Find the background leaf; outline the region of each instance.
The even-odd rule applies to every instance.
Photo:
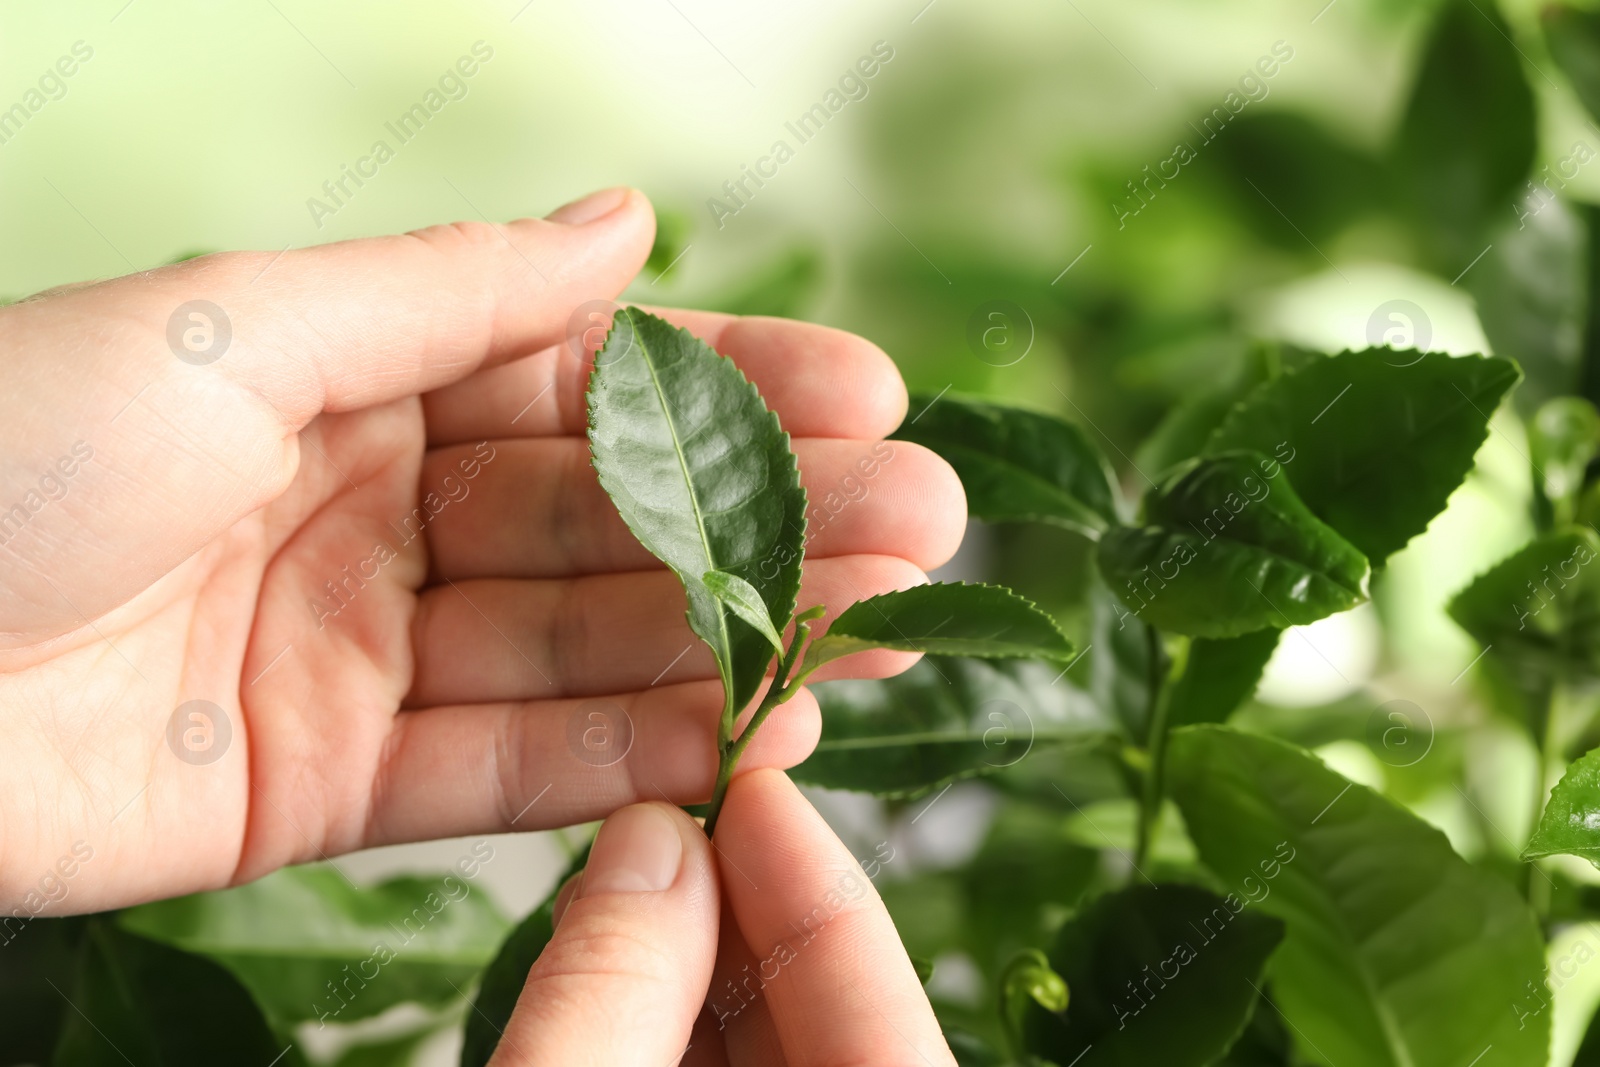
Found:
[[[1089,643],[1083,654],[1087,667],[1087,689],[1104,717],[1121,724],[1127,737],[1139,745],[1146,744],[1154,697],[1164,683],[1171,662],[1157,633],[1124,605],[1096,573],[1091,577]]]
[[[35,918],[20,926],[9,920],[0,930],[7,939],[0,946],[0,1004],[6,1007],[0,1014],[0,1065],[47,1064],[70,1008],[61,991],[71,993],[79,965],[79,944],[89,919],[75,918]]]
[[[1542,1064],[1548,1040],[1548,1018],[1534,1018],[1521,1028],[1511,1006],[1544,974],[1543,939],[1528,905],[1496,874],[1470,865],[1454,853],[1444,835],[1385,797],[1336,775],[1310,754],[1283,742],[1212,725],[1174,731],[1168,753],[1169,784],[1205,865],[1239,893],[1259,899],[1258,907],[1285,920],[1287,934],[1272,964],[1273,998],[1308,1050],[1327,1062],[1379,1067],[1459,1067],[1494,1046],[1481,1065]]]
[[[508,925],[482,891],[453,872],[434,879],[403,877],[358,890],[329,866],[289,867],[240,887],[151,903],[120,913],[117,923],[132,933],[204,956],[227,968],[249,989],[276,1027],[324,1018],[343,1023],[372,1016],[408,1000],[436,1006],[456,999],[492,957]]]
[[[1218,454],[1177,469],[1145,497],[1145,526],[1113,528],[1099,542],[1096,562],[1107,583],[1142,620],[1167,631],[1222,639],[1274,626],[1308,623],[1364,601],[1368,566],[1363,555],[1311,513],[1282,472],[1267,477],[1277,464],[1254,452]]]
[[[789,772],[796,781],[814,785],[871,792],[883,796],[916,795],[960,777],[996,772],[1019,763],[1036,744],[1095,744],[1115,735],[1117,727],[1066,686],[1051,684],[1061,674],[1059,665],[1022,660],[993,663],[964,657],[926,656],[906,672],[887,680],[840,680],[812,687],[822,710],[822,736],[812,755]]]
[[[1539,537],[1480,576],[1450,601],[1448,614],[1495,657],[1514,666],[1527,665],[1546,675],[1555,672],[1600,677],[1600,568],[1593,564],[1600,555],[1600,538],[1588,528],[1567,528]]]
[[[1168,723],[1171,728],[1202,723],[1224,722],[1234,709],[1253,694],[1281,636],[1281,630],[1266,629],[1227,639],[1196,638],[1190,642],[1183,672],[1173,685],[1169,694]]]
[[[1040,657],[1067,660],[1073,656],[1072,647],[1051,618],[1031,602],[1002,587],[961,583],[933,583],[872,597],[856,603],[836,617],[826,633],[811,644],[805,655],[805,671],[858,650],[882,648],[990,658]]]
[[[1541,15],[1546,42],[1551,55],[1566,75],[1578,97],[1593,118],[1600,121],[1600,11],[1582,9],[1561,3],[1548,3],[1541,8]]]
[[[788,438],[755,389],[733,363],[689,333],[635,307],[618,311],[605,345],[597,355],[589,392],[590,443],[600,481],[637,538],[676,573],[686,588],[691,628],[714,650],[732,707],[740,709],[754,696],[773,653],[764,636],[723,607],[701,581],[706,571],[721,570],[747,581],[760,595],[780,631],[794,612],[804,546],[805,498]]]
[[[1402,196],[1414,217],[1420,220],[1437,268],[1450,277],[1463,270],[1485,245],[1481,237],[1485,220],[1505,210],[1532,166],[1536,145],[1535,101],[1512,36],[1495,5],[1466,0],[1447,0],[1438,11],[1394,146],[1393,160]]]
[[[81,947],[78,974],[70,991],[72,1003],[52,1063],[60,1067],[125,1067],[128,1063],[183,1067],[210,1067],[218,1062],[254,1067],[276,1064],[299,1067],[304,1061],[288,1040],[275,1036],[246,989],[228,971],[212,961],[127,933],[105,918],[91,919]]]
[[[1550,398],[1576,390],[1589,298],[1587,272],[1587,234],[1579,216],[1559,199],[1542,190],[1511,201],[1485,237],[1493,248],[1463,279],[1476,301],[1479,320],[1495,354],[1517,360],[1526,377],[1513,399],[1525,415]]]
[[[1210,455],[1233,449],[1255,449],[1282,462],[1302,502],[1377,565],[1427,527],[1471,467],[1475,452],[1487,436],[1489,416],[1520,375],[1515,365],[1503,359],[1367,349],[1311,362],[1262,386],[1241,402],[1206,445]]]
[[[1114,477],[1102,453],[1076,425],[1051,415],[948,394],[941,396],[913,395],[909,408],[911,416],[896,433],[896,437],[926,446],[946,459],[956,471],[966,492],[970,516],[987,521],[1040,521],[1058,524],[1092,537],[1117,519]]]
[[[1283,936],[1283,923],[1233,898],[1229,902],[1206,890],[1182,884],[1137,884],[1096,899],[1064,925],[1049,954],[1052,967],[1066,980],[1071,1000],[1062,1018],[1034,1008],[1028,1014],[1027,1035],[1030,1050],[1061,1065],[1076,1061],[1080,1067],[1204,1067],[1224,1054],[1244,1028],[1256,1001],[1264,967]]]
[[[484,970],[472,1011],[467,1017],[459,1067],[484,1067],[492,1056],[535,962],[553,935],[553,905],[562,885],[585,866],[589,851],[587,844],[557,880],[547,897],[511,930],[492,960]]]

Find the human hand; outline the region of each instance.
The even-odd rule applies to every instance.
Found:
[[[52,914],[95,910],[237,883],[289,864],[397,841],[574,824],[641,800],[701,801],[711,792],[720,687],[710,655],[688,632],[679,583],[637,545],[596,483],[583,438],[585,363],[564,341],[568,318],[583,301],[618,294],[642,264],[652,241],[653,217],[642,194],[612,189],[538,220],[453,226],[278,254],[228,253],[102,283],[55,291],[0,309],[8,385],[0,399],[0,852],[0,898],[9,910],[71,867],[66,896],[43,901]],[[779,320],[667,312],[740,363],[791,432],[813,502],[827,496],[879,449],[868,491],[814,533],[801,600],[836,605],[912,583],[954,551],[965,517],[959,484],[944,463],[909,443],[878,444],[903,416],[905,391],[890,361],[872,345],[836,330]],[[799,696],[760,733],[746,766],[788,767],[809,753],[819,728],[815,702]],[[582,758],[587,699],[632,722],[632,746],[615,762]],[[232,337],[184,334],[195,299]],[[854,674],[889,673],[908,662],[900,654],[856,657]],[[208,723],[178,709],[197,699],[213,704]]]
[[[611,816],[598,836],[586,868],[557,897],[555,934],[535,964],[490,1067],[594,1064],[609,1067],[805,1067],[868,1064],[878,1067],[944,1067],[955,1064],[897,932],[868,878],[812,807],[780,771],[762,770],[736,777],[713,846],[690,818],[662,803],[630,807]]]

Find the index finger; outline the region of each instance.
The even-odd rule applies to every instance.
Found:
[[[874,344],[847,331],[791,320],[679,309],[647,308],[675,325],[687,329],[734,363],[755,384],[786,430],[795,436],[868,440],[888,436],[906,415],[907,391],[894,362]],[[580,354],[583,338],[596,339],[594,329],[529,356],[475,374],[425,397],[429,444],[434,447],[482,440],[583,434],[587,423],[585,398],[591,353]]]
[[[869,1063],[883,1067],[954,1067],[955,1062],[889,915],[865,874],[818,814],[781,771],[759,770],[734,778],[715,837],[722,888],[741,933],[758,961],[755,970],[788,1067],[820,1067],[842,1063]]]

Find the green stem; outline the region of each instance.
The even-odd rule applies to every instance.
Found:
[[[777,670],[754,714],[736,741],[731,737],[732,718],[725,718],[725,727],[719,728],[718,746],[719,766],[705,824],[705,831],[708,837],[712,835],[736,767],[758,728],[775,709],[790,698],[803,682],[803,677],[787,684],[810,630],[806,619],[816,617],[810,611],[797,618],[795,635],[786,653],[780,658]]]
[[[1152,627],[1147,629],[1147,650],[1148,722],[1147,745],[1149,763],[1144,779],[1144,787],[1141,794],[1135,862],[1141,865],[1147,860],[1163,802],[1164,790],[1164,766],[1167,735],[1167,719],[1169,703],[1164,697],[1163,649],[1159,633]]]

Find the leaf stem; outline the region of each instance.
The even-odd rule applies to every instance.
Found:
[[[728,716],[719,730],[718,744],[719,764],[717,776],[705,824],[705,832],[709,838],[713,833],[735,769],[756,731],[776,707],[787,701],[803,684],[804,678],[796,678],[793,684],[787,684],[810,632],[809,620],[820,615],[820,609],[813,609],[796,617],[795,634],[789,648],[779,660],[777,670],[749,722],[736,740],[731,737],[733,718]]]

